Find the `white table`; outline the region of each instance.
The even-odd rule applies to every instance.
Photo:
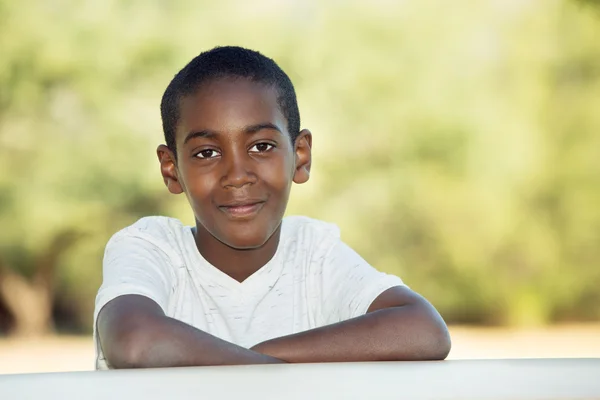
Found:
[[[516,360],[465,360],[434,362],[400,362],[284,365],[208,367],[61,373],[9,375],[0,375],[0,399],[100,399],[104,400],[121,399],[167,400],[174,399],[280,399],[284,400],[303,399],[525,399],[600,399],[600,359],[520,359]]]

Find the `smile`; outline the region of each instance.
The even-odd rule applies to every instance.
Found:
[[[244,204],[240,204],[224,206],[219,206],[219,209],[229,216],[230,218],[241,219],[245,219],[253,217],[260,211],[265,203],[264,201],[259,201],[261,202],[256,202]]]

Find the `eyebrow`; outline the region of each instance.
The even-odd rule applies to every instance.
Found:
[[[244,128],[242,132],[249,134],[253,134],[265,129],[275,130],[282,133],[279,127],[274,124],[270,123],[258,123],[260,124],[249,125]],[[216,138],[219,134],[218,132],[210,130],[202,130],[200,131],[194,131],[187,134],[184,140],[184,145],[191,140],[197,138]]]
[[[282,133],[280,129],[275,125],[271,123],[258,123],[260,124],[250,125],[245,127],[244,132],[250,134],[252,134],[264,129],[268,129],[275,130],[281,133]]]
[[[200,131],[195,131],[188,133],[184,140],[184,145],[189,141],[196,138],[213,138],[217,136],[217,133],[213,131],[207,130],[204,130]]]

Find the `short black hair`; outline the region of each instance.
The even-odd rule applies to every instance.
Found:
[[[256,51],[234,46],[225,46],[223,47],[216,47],[197,56],[193,59],[180,71],[174,77],[164,92],[161,103],[161,113],[164,135],[167,146],[176,154],[175,133],[179,117],[179,109],[181,98],[194,93],[201,84],[217,79],[230,77],[243,78],[273,86],[279,91],[278,102],[284,116],[287,120],[287,128],[293,144],[300,133],[300,118],[295,89],[288,75],[271,59]]]

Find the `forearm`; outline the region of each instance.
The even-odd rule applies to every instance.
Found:
[[[180,321],[170,318],[164,317],[158,322],[143,321],[139,329],[134,328],[125,334],[115,347],[107,356],[110,366],[114,368],[147,368],[170,367],[257,364],[280,363],[284,361],[236,345],[194,328]],[[143,328],[152,325],[151,329]]]
[[[339,362],[362,361],[424,360],[444,359],[449,352],[450,340],[445,324],[435,310],[425,311],[421,308],[408,305],[379,310],[353,319],[295,334],[278,338],[258,344],[252,349],[291,362]]]

